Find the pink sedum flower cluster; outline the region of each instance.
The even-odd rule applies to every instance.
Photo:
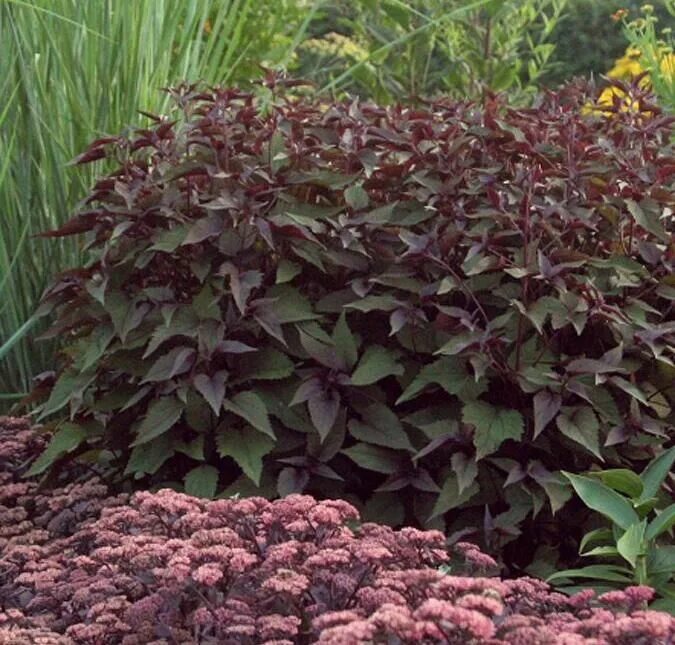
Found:
[[[675,639],[675,618],[645,609],[652,590],[638,586],[596,598],[591,591],[570,598],[551,591],[545,583],[532,579],[502,580],[481,575],[447,575],[438,570],[441,565],[451,565],[443,533],[407,528],[398,531],[368,522],[357,526],[358,514],[350,504],[339,500],[319,501],[297,494],[272,502],[261,498],[204,500],[168,490],[114,496],[96,479],[40,491],[34,482],[21,481],[20,474],[32,436],[25,423],[0,420],[0,645],[23,645],[189,643],[291,645],[299,644],[352,645],[363,643],[421,643],[546,645],[672,643]],[[482,572],[493,563],[473,545],[462,544],[453,552],[466,556],[459,569]]]

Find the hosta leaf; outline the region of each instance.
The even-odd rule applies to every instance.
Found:
[[[648,556],[648,569],[652,574],[671,573],[669,574],[675,573],[675,545],[669,545],[665,546],[660,546],[650,549]]]
[[[196,390],[201,394],[211,407],[215,415],[219,415],[223,402],[225,394],[225,385],[228,375],[227,371],[222,370],[211,376],[204,374],[199,374],[194,377],[193,383]]]
[[[476,448],[476,459],[480,459],[496,451],[503,441],[507,439],[520,439],[524,429],[524,421],[522,415],[517,411],[496,407],[482,401],[473,401],[464,405],[462,416],[463,422],[474,426],[474,444]]]
[[[571,482],[575,490],[586,506],[594,510],[608,518],[621,528],[626,529],[639,522],[639,517],[627,500],[613,490],[602,483],[590,478],[562,471],[563,475]]]
[[[554,573],[545,580],[549,583],[566,579],[583,578],[594,580],[603,580],[613,582],[620,582],[625,584],[629,584],[631,580],[630,571],[626,568],[613,565],[592,565],[582,568],[566,570]]]
[[[262,458],[271,452],[275,445],[273,440],[250,427],[246,426],[242,428],[228,427],[221,425],[216,431],[216,446],[221,457],[229,456],[234,459],[246,475],[258,486],[260,482],[263,466]]]
[[[196,353],[194,349],[189,347],[176,347],[158,359],[149,370],[141,383],[164,381],[168,380],[189,370],[194,362],[194,358]]]
[[[604,484],[613,489],[637,500],[641,496],[643,489],[643,485],[640,477],[630,470],[626,469],[608,469],[608,470],[589,472],[588,476],[598,477]]]
[[[401,464],[401,458],[395,451],[365,443],[358,443],[353,446],[341,451],[361,467],[365,469],[385,474],[392,474],[398,471]]]
[[[360,386],[370,385],[384,378],[395,375],[403,375],[404,369],[402,365],[397,362],[398,355],[390,350],[378,345],[371,345],[366,350],[351,377],[351,381],[353,385]]]
[[[657,516],[647,527],[645,536],[648,540],[652,540],[656,538],[660,535],[670,530],[675,524],[675,504],[671,504],[660,512]]]
[[[634,567],[636,566],[637,558],[643,554],[643,543],[646,525],[646,519],[630,526],[618,540],[616,546],[620,555]]]
[[[218,469],[210,465],[202,465],[194,468],[187,473],[184,479],[185,493],[197,497],[211,499],[215,496],[219,477],[219,473]]]
[[[644,487],[639,502],[656,496],[661,488],[663,482],[675,463],[675,445],[651,461],[643,471],[641,475],[641,479]]]
[[[603,460],[600,450],[599,437],[599,423],[592,409],[587,406],[564,406],[556,421],[558,428],[563,434],[581,445],[601,460]]]
[[[52,437],[48,446],[33,463],[25,475],[27,477],[35,476],[43,472],[53,464],[59,458],[75,449],[86,440],[87,434],[86,430],[82,427],[76,424],[70,423],[63,423]]]
[[[177,422],[184,410],[184,404],[179,400],[173,396],[168,396],[155,399],[149,404],[147,412],[144,418],[140,423],[136,431],[137,439],[130,445],[135,446],[139,446],[161,435],[167,431]]]
[[[252,391],[246,391],[236,394],[223,402],[223,407],[249,422],[254,428],[274,439],[276,438],[270,422],[267,409],[264,402],[260,396]]]

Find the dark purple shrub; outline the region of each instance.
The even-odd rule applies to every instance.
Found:
[[[58,315],[50,335],[64,337],[63,361],[41,412],[57,434],[31,471],[34,475],[76,456],[98,461],[147,486],[170,484],[209,498],[222,491],[274,496],[302,492],[349,499],[364,506],[366,517],[460,531],[480,527],[490,548],[512,540],[527,523],[530,543],[557,540],[555,525],[531,522],[543,508],[557,512],[571,495],[558,471],[583,472],[597,464],[629,467],[658,453],[673,428],[675,329],[673,155],[668,141],[673,123],[636,87],[644,114],[620,113],[611,118],[582,116],[588,96],[576,86],[543,95],[533,109],[515,110],[492,98],[483,107],[439,101],[421,109],[354,103],[327,104],[277,96],[264,105],[243,90],[183,88],[171,91],[179,108],[147,128],[94,142],[77,161],[116,160],[118,169],[98,182],[79,212],[51,237],[84,233],[89,262],[60,275],[44,296],[43,311]]]
[[[533,579],[502,580],[485,576],[497,564],[471,544],[458,542],[449,558],[442,533],[408,528],[398,530],[371,523],[359,524],[356,510],[346,502],[333,500],[318,502],[308,496],[294,495],[273,502],[260,498],[206,501],[169,490],[136,493],[126,505],[122,497],[105,497],[101,484],[73,485],[41,492],[33,482],[20,484],[27,489],[5,493],[5,486],[17,474],[11,469],[0,472],[5,479],[0,500],[0,525],[16,524],[16,529],[0,543],[0,643],[55,645],[209,643],[225,645],[298,645],[317,642],[326,645],[358,645],[365,642],[411,644],[434,643],[649,645],[672,643],[675,636],[675,618],[645,609],[654,591],[639,586],[595,598],[594,591],[584,591],[570,598]],[[85,508],[65,530],[32,508],[62,513],[64,506]],[[11,439],[12,426],[0,419],[0,449],[6,455],[22,451]],[[438,570],[439,564],[449,567],[449,575]],[[24,519],[12,516],[19,509]]]

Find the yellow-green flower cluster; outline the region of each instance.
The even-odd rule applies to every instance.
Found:
[[[336,56],[340,58],[349,58],[355,61],[365,61],[368,57],[368,51],[350,38],[341,34],[335,32],[331,32],[320,38],[309,39],[303,43],[302,48],[309,52],[319,56]]]

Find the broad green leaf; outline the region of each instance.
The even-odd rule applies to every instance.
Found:
[[[478,467],[476,462],[473,458],[468,456],[461,452],[455,452],[451,458],[451,463],[452,469],[456,476],[457,480],[458,492],[460,495],[470,486],[475,482],[478,474]]]
[[[92,333],[87,337],[83,344],[84,348],[84,352],[77,358],[73,365],[80,373],[87,372],[93,367],[105,352],[114,336],[115,333],[112,327],[105,325],[101,325],[96,327]]]
[[[556,420],[557,427],[564,435],[581,445],[601,460],[603,460],[600,450],[599,439],[599,423],[592,409],[588,406],[564,406],[561,411]]]
[[[580,555],[587,555],[584,550],[589,544],[604,543],[613,543],[613,534],[611,529],[605,528],[599,528],[586,533],[582,539],[579,548]]]
[[[157,327],[152,334],[150,341],[142,357],[146,358],[154,352],[165,341],[176,337],[183,336],[190,338],[195,338],[198,332],[200,321],[192,307],[184,306],[177,310],[169,322],[164,325]]]
[[[462,415],[463,422],[474,426],[474,444],[476,448],[476,460],[480,459],[496,451],[503,441],[509,439],[517,440],[521,438],[524,428],[524,421],[522,415],[515,410],[510,410],[493,406],[483,401],[472,401],[464,405]]]
[[[429,384],[436,384],[443,388],[449,395],[456,395],[465,400],[474,398],[486,390],[484,383],[476,383],[474,378],[466,368],[463,361],[452,357],[443,357],[424,367],[420,371],[396,402],[397,405],[417,397]]]
[[[640,498],[643,490],[643,485],[639,476],[627,469],[608,469],[608,470],[589,472],[587,476],[598,477],[606,485],[615,490],[625,494],[634,499]]]
[[[266,292],[265,298],[275,299],[272,305],[271,310],[280,324],[294,323],[312,320],[317,320],[322,317],[314,312],[310,300],[306,297],[297,289],[289,284],[281,284],[270,287]]]
[[[365,351],[354,372],[351,377],[351,381],[353,385],[360,386],[370,385],[384,378],[395,375],[399,376],[404,374],[404,369],[402,365],[397,362],[398,355],[390,350],[378,345],[371,345]]]
[[[392,474],[398,471],[401,465],[401,458],[395,451],[376,446],[360,442],[349,448],[342,450],[343,453],[364,469],[386,474]]]
[[[625,532],[617,542],[616,546],[619,553],[624,559],[630,563],[632,567],[635,567],[639,556],[644,554],[643,543],[645,535],[646,519],[641,522],[631,525]]]
[[[432,510],[429,520],[433,519],[444,514],[448,511],[459,506],[468,501],[479,491],[478,483],[475,481],[465,488],[460,492],[458,476],[452,471],[446,478],[444,483]]]
[[[353,419],[348,424],[350,434],[361,441],[396,449],[414,451],[408,436],[398,418],[389,408],[379,403],[375,403],[360,411],[364,421]]]
[[[219,477],[219,473],[218,469],[210,465],[202,465],[194,468],[187,473],[184,479],[185,493],[197,497],[211,499],[215,496]]]
[[[331,369],[343,369],[343,366],[334,346],[328,345],[318,340],[298,327],[299,336],[302,347],[312,359],[322,365]]]
[[[249,354],[238,358],[237,363],[239,377],[238,382],[249,379],[254,380],[276,380],[283,379],[293,374],[295,368],[294,364],[287,355],[273,348],[267,347],[253,354]]]
[[[345,305],[346,308],[355,309],[365,313],[373,311],[391,311],[399,307],[404,304],[392,296],[388,295],[379,296],[375,295],[369,295],[358,300]]]
[[[639,501],[654,497],[658,494],[663,482],[675,463],[675,446],[663,453],[650,462],[641,474],[641,478],[644,488]]]
[[[281,470],[278,476],[276,489],[280,497],[284,497],[288,495],[301,493],[309,481],[310,476],[307,470],[299,468],[288,467]]]
[[[575,490],[586,506],[598,512],[608,518],[621,528],[627,530],[631,525],[639,523],[639,517],[626,499],[604,484],[591,478],[562,471],[563,475],[570,481]]]
[[[614,558],[620,555],[618,549],[614,546],[598,546],[588,551],[583,554],[584,557],[607,557]]]
[[[356,184],[351,186],[344,191],[345,202],[352,208],[355,210],[360,210],[366,208],[369,203],[369,198],[368,194],[360,184]]]
[[[645,230],[653,234],[663,242],[669,244],[672,240],[671,235],[665,231],[659,220],[658,214],[650,210],[645,211],[640,204],[631,199],[626,199],[625,202],[627,209],[637,224]]]
[[[51,391],[49,398],[43,407],[37,420],[39,421],[62,408],[72,399],[80,396],[88,386],[92,383],[96,376],[96,371],[92,371],[77,374],[70,372],[64,372],[55,383]]]
[[[282,284],[290,281],[299,274],[301,273],[302,269],[298,264],[282,258],[279,263],[276,274],[276,284]]]
[[[267,409],[264,402],[260,396],[252,391],[246,391],[236,394],[223,402],[224,408],[246,420],[256,429],[274,439],[276,438],[270,422]]]
[[[73,423],[63,423],[52,437],[48,446],[33,463],[25,475],[27,477],[35,476],[43,472],[53,464],[59,458],[75,449],[85,441],[87,434],[85,428]]]
[[[179,400],[173,396],[169,396],[156,399],[149,404],[147,412],[144,418],[140,423],[136,431],[137,437],[131,446],[138,446],[148,442],[166,432],[177,422],[184,410],[184,404]]]
[[[549,583],[565,579],[584,578],[592,580],[601,580],[613,582],[630,583],[631,579],[631,572],[626,568],[613,565],[591,565],[583,568],[565,570],[554,573],[545,580]]]
[[[150,368],[141,383],[163,381],[168,380],[189,370],[192,365],[195,354],[195,349],[188,347],[176,347],[171,350],[159,358]]]
[[[124,472],[125,475],[133,474],[137,479],[146,474],[155,474],[164,463],[175,453],[168,435],[164,434],[157,437],[141,445],[135,446],[132,451],[128,462]]]
[[[219,416],[226,390],[225,385],[228,375],[227,371],[222,370],[211,376],[204,374],[199,374],[194,377],[193,384],[195,388],[204,398],[209,404],[215,415]]]
[[[553,393],[548,390],[542,390],[535,395],[533,400],[534,408],[534,439],[544,430],[546,426],[556,415],[560,409],[562,399],[559,394]]]
[[[203,462],[205,460],[204,451],[204,435],[198,435],[196,438],[188,442],[182,441],[174,441],[173,444],[174,450],[183,454],[197,461]]]
[[[242,428],[226,427],[222,424],[216,429],[216,444],[218,452],[221,457],[229,456],[234,459],[244,473],[259,487],[263,466],[262,458],[273,450],[276,442],[250,427],[246,426]]]
[[[171,253],[177,249],[183,242],[187,236],[188,232],[188,225],[180,225],[167,230],[164,230],[154,235],[152,239],[154,243],[149,249],[151,251],[159,251],[169,253]]]
[[[356,363],[358,359],[358,347],[357,342],[348,325],[345,312],[343,310],[335,326],[332,337],[336,352],[350,370]]]
[[[659,513],[657,517],[648,525],[645,535],[648,540],[652,540],[671,529],[675,524],[675,504],[671,504]]]
[[[647,560],[648,569],[651,574],[671,573],[675,573],[675,545],[668,545],[666,546],[657,546],[650,549]]]
[[[336,390],[331,389],[327,391],[321,390],[310,397],[307,402],[308,411],[313,424],[323,441],[332,429],[338,417],[340,408],[341,398],[339,394]]]

